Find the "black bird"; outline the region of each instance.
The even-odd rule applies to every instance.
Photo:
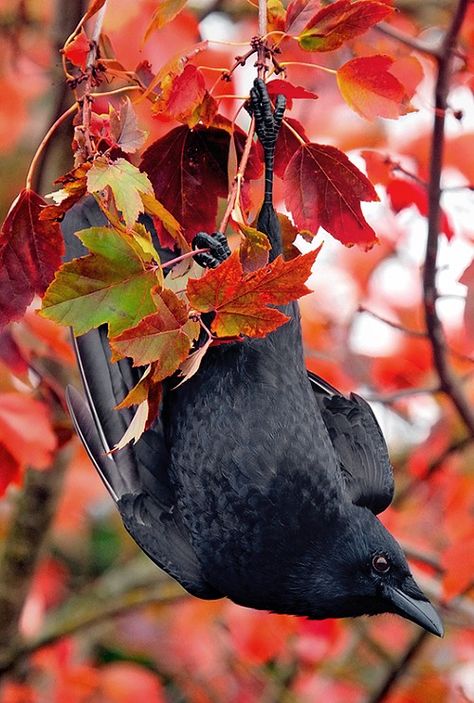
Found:
[[[369,405],[354,393],[348,398],[305,369],[298,306],[294,303],[281,308],[291,320],[264,339],[250,339],[209,349],[198,372],[183,385],[167,384],[160,419],[134,444],[111,455],[105,453],[119,441],[132,418],[131,410],[113,410],[140,376],[127,359],[112,364],[105,330],[101,328],[81,336],[74,342],[87,398],[70,388],[69,401],[76,428],[91,458],[120,511],[124,525],[143,551],[191,594],[208,600],[226,596],[244,606],[317,619],[389,612],[399,614],[437,635],[443,635],[442,621],[413,578],[400,546],[375,516],[390,505],[393,495],[393,478],[385,441]],[[257,79],[252,90],[249,110],[255,115],[258,136],[264,148],[266,172],[265,196],[257,227],[270,237],[272,259],[281,252],[280,229],[272,204],[273,151],[284,110],[284,97],[278,98],[274,112],[263,81]],[[85,253],[74,231],[105,223],[94,204],[86,201],[70,210],[63,224],[69,259]],[[212,246],[202,263],[215,266],[224,248],[222,236],[198,235],[196,242]]]

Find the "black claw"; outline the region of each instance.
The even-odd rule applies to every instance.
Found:
[[[254,85],[250,91],[250,100],[247,106],[247,111],[255,117],[255,122],[257,134],[265,150],[270,150],[274,148],[282,121],[286,105],[286,98],[282,95],[278,95],[275,102],[275,111],[273,109],[266,85],[262,79],[258,78],[254,81]]]
[[[199,249],[207,248],[209,251],[196,254],[194,258],[199,265],[205,268],[214,268],[230,256],[230,250],[228,245],[226,236],[220,232],[215,232],[211,235],[204,232],[200,232],[195,235],[192,244],[192,249]]]

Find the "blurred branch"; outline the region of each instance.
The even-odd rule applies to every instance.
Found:
[[[0,675],[5,675],[27,656],[42,648],[55,642],[64,637],[96,626],[104,621],[138,608],[153,604],[165,605],[187,596],[183,588],[176,582],[162,572],[149,560],[140,557],[130,562],[126,567],[122,566],[109,572],[83,593],[70,598],[60,607],[49,615],[39,635],[30,641],[19,643],[15,647],[11,647],[0,663]]]
[[[429,333],[427,330],[417,330],[405,327],[395,322],[390,320],[367,308],[360,304],[357,309],[357,313],[364,313],[385,324],[392,328],[397,330],[412,337],[424,339],[431,341]],[[447,344],[445,339],[443,337],[442,342],[443,352],[450,354],[461,360],[474,363],[474,358],[471,356],[450,348]],[[437,294],[437,298],[443,297],[444,298],[449,297],[445,295],[441,296]],[[440,386],[439,390],[444,390]]]
[[[408,646],[401,659],[394,664],[389,670],[384,680],[376,692],[368,699],[368,703],[381,703],[386,700],[393,687],[404,674],[419,653],[429,634],[427,631],[421,630]]]
[[[2,636],[0,643],[0,671],[11,658],[11,653],[20,647],[19,620],[28,594],[44,540],[55,511],[64,473],[70,458],[70,448],[68,446],[58,451],[50,469],[44,471],[30,470],[26,472],[23,489],[19,494],[4,543],[3,551],[0,561],[0,629]]]
[[[450,398],[471,435],[474,436],[474,414],[459,384],[448,363],[446,355],[446,338],[436,309],[437,293],[436,281],[439,229],[441,203],[441,178],[444,148],[445,122],[453,58],[458,36],[469,4],[469,0],[459,0],[451,24],[444,37],[438,59],[438,66],[435,93],[435,113],[431,147],[430,174],[428,194],[429,203],[428,220],[428,235],[423,280],[423,298],[427,330],[432,349],[433,359],[443,392]]]
[[[435,59],[440,59],[442,48],[439,46],[434,46],[425,42],[423,42],[399,30],[387,23],[381,22],[374,28],[379,32],[414,50],[429,56]]]

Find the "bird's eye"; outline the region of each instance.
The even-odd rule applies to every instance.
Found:
[[[390,568],[390,564],[387,558],[383,555],[375,555],[372,559],[372,565],[375,571],[379,573],[383,574],[388,572]]]

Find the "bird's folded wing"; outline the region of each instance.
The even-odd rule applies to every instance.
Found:
[[[378,423],[368,403],[358,395],[352,393],[348,399],[329,384],[315,374],[307,372],[319,407],[340,465],[346,487],[353,503],[369,508],[376,515],[387,508],[392,501],[394,488],[393,474],[386,444]]]
[[[130,407],[115,411],[115,407],[139,380],[140,370],[134,369],[128,359],[112,364],[105,325],[73,340],[86,397],[72,388],[68,388],[68,403],[76,429],[92,461],[117,505],[126,529],[153,561],[175,578],[190,592],[204,598],[214,598],[219,596],[203,579],[199,564],[183,530],[175,502],[174,492],[168,478],[169,456],[160,419],[134,444],[113,453],[109,452],[121,438],[131,422],[134,412]],[[68,212],[62,224],[67,260],[82,255],[86,252],[74,233],[80,229],[103,224],[103,217],[95,203],[89,200],[77,205]]]

